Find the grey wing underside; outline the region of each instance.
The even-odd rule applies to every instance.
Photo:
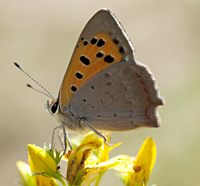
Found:
[[[94,128],[98,130],[121,131],[130,130],[139,127],[143,126],[150,127],[155,127],[159,126],[159,117],[157,112],[157,108],[159,105],[163,105],[163,100],[160,98],[158,89],[157,89],[155,80],[154,80],[153,76],[147,67],[137,62],[129,61],[122,61],[117,63],[110,66],[99,73],[83,85],[77,92],[72,99],[70,106],[70,110],[76,117],[80,118]]]

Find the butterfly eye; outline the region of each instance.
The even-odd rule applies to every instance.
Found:
[[[50,107],[50,110],[52,114],[55,114],[58,109],[58,102],[54,102]]]

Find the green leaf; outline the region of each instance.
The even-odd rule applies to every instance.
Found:
[[[73,186],[80,186],[83,179],[82,179],[84,172],[84,170],[82,169],[80,170],[79,170],[78,174],[76,176],[72,185]]]

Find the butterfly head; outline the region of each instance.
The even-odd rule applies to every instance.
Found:
[[[46,108],[47,112],[51,115],[53,115],[57,114],[59,110],[59,106],[58,99],[56,100],[52,100],[51,104],[50,102],[49,104],[49,100],[47,100]]]

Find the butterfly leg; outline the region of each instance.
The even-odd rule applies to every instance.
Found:
[[[59,130],[57,134],[60,142],[62,146],[63,150],[64,149],[64,145],[62,140],[61,137],[61,133],[64,131],[60,130]]]
[[[53,130],[52,138],[51,145],[51,151],[53,148],[54,137],[55,131],[56,129],[62,127],[62,125],[58,125],[60,126],[56,126]]]
[[[73,150],[71,143],[69,139],[68,134],[65,129],[65,125],[63,121],[62,127],[63,126],[64,140],[64,147],[63,156],[66,152],[67,148],[67,141],[69,145],[71,150]]]
[[[66,134],[65,126],[64,123],[62,124],[64,136],[64,147],[63,156],[65,154],[67,147],[67,139],[68,141]]]
[[[54,131],[52,137],[52,145],[50,146],[53,146],[54,136],[55,131],[57,128],[64,127],[63,130],[59,130],[57,134],[60,142],[62,146],[64,151],[63,154],[65,154],[67,147],[67,141],[69,145],[71,150],[73,150],[72,146],[69,139],[68,134],[66,131],[64,126],[62,125],[60,125],[56,127],[55,126]],[[64,145],[62,140],[61,138],[61,135],[62,131],[65,135],[64,136]],[[52,148],[51,149],[52,151]]]
[[[82,120],[81,121],[87,125],[91,130],[102,138],[103,138],[105,144],[109,146],[112,146],[112,144],[107,143],[107,141],[105,137],[99,132],[87,123],[86,121]]]
[[[67,131],[65,135],[66,135],[66,138],[70,147],[71,150],[73,150],[73,148],[70,141]]]

